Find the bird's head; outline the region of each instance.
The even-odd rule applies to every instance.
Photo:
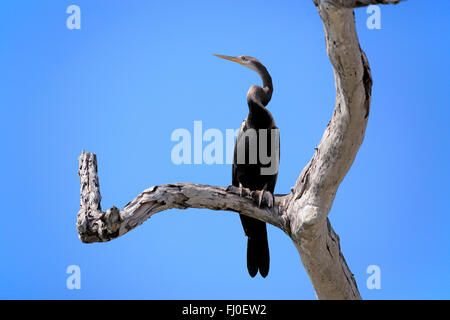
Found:
[[[249,56],[243,55],[236,57],[222,55],[218,55],[214,54],[216,57],[232,61],[240,64],[253,70],[253,71],[258,72],[261,68],[262,64],[258,59]]]
[[[249,56],[243,55],[236,57],[227,56],[221,55],[213,55],[215,56],[224,59],[232,61],[244,66],[256,72],[261,78],[263,82],[263,88],[256,86],[251,87],[247,94],[247,99],[254,100],[258,100],[264,107],[268,104],[271,99],[273,89],[271,76],[263,64],[257,59]]]

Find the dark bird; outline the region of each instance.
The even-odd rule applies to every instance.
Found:
[[[273,117],[266,107],[271,99],[273,91],[272,78],[263,64],[255,58],[247,56],[234,57],[219,55],[214,55],[220,58],[236,62],[255,71],[262,79],[263,87],[252,85],[247,94],[247,102],[249,110],[247,118],[243,121],[238,133],[235,146],[232,170],[232,184],[234,191],[242,193],[242,188],[246,188],[257,194],[257,201],[259,206],[272,207],[274,202],[273,194],[278,174],[279,152],[279,134]],[[270,257],[267,236],[266,223],[261,221],[241,214],[240,217],[245,234],[248,238],[247,247],[247,268],[251,277],[255,277],[259,270],[262,277],[266,277],[269,271]]]

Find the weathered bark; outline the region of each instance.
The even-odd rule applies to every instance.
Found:
[[[234,211],[269,223],[281,229],[291,238],[299,253],[303,264],[312,282],[318,299],[361,299],[355,280],[341,252],[338,235],[334,231],[327,217],[339,186],[352,164],[363,140],[368,119],[370,107],[372,79],[367,59],[359,44],[355,26],[353,8],[373,4],[397,4],[400,0],[314,0],[324,25],[327,52],[334,70],[336,93],[335,111],[311,160],[303,170],[290,194],[276,197],[274,208],[259,209],[254,200],[254,193],[249,193],[244,197],[228,192],[225,188],[187,183],[167,184],[147,189],[126,205],[122,211],[114,207],[105,212],[101,211],[96,155],[83,152],[79,159],[80,166],[79,173],[81,184],[81,207],[78,214],[77,227],[81,240],[86,243],[108,241],[122,235],[139,225],[155,213],[172,208],[182,209],[191,208],[204,208],[214,210]]]
[[[355,8],[362,7],[370,5],[385,4],[397,4],[406,0],[313,0],[317,7],[318,3],[328,3],[338,7],[347,8]]]
[[[287,231],[287,221],[279,212],[285,212],[284,205],[289,196],[276,196],[274,208],[259,208],[255,205],[254,194],[248,190],[243,197],[226,191],[226,188],[188,183],[179,183],[154,186],[144,191],[133,200],[128,203],[121,212],[115,206],[103,213],[100,204],[101,198],[98,179],[96,155],[83,151],[79,159],[79,174],[81,185],[81,199],[80,210],[78,214],[77,229],[81,240],[86,243],[109,241],[126,233],[139,225],[156,213],[169,209],[205,208],[213,210],[220,210],[238,212],[266,222]]]

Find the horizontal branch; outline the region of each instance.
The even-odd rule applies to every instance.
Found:
[[[198,208],[238,212],[247,216],[261,220],[276,226],[289,233],[288,224],[282,214],[284,204],[289,196],[276,196],[273,208],[259,208],[251,195],[247,196],[241,196],[227,191],[225,187],[220,187],[187,183],[178,183],[155,186],[144,191],[131,201],[120,211],[115,206],[103,213],[100,204],[101,198],[98,179],[96,155],[84,151],[79,158],[79,174],[81,185],[81,201],[77,221],[77,227],[80,239],[86,243],[109,241],[122,235],[135,228],[156,213],[173,208],[179,209]]]
[[[394,4],[394,5],[407,0],[313,0],[317,7],[319,3],[324,4],[331,4],[335,6],[335,7],[348,8],[357,8],[371,5],[386,4]]]

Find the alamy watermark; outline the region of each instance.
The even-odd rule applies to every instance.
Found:
[[[371,30],[376,29],[381,29],[381,8],[377,5],[369,5],[366,10],[366,13],[371,15],[366,19],[366,24],[367,28]]]
[[[66,9],[66,13],[71,15],[67,18],[66,23],[66,25],[69,30],[72,30],[77,29],[77,30],[81,29],[81,10],[79,6],[75,5],[71,5]]]
[[[226,129],[224,135],[221,130],[212,128],[208,129],[203,133],[203,125],[202,121],[194,121],[193,134],[188,130],[183,128],[175,129],[171,135],[171,141],[178,142],[171,150],[171,159],[173,163],[177,165],[186,164],[231,164],[234,162],[237,164],[261,164],[261,175],[272,175],[278,173],[279,159],[279,129],[248,129],[241,135],[239,140],[236,145],[236,155],[234,155],[235,145],[235,140],[240,129]],[[204,142],[208,143],[204,148],[203,144]]]
[[[81,270],[79,266],[77,265],[71,265],[67,267],[66,272],[69,275],[66,280],[66,288],[70,290],[80,290],[81,288]]]
[[[368,265],[366,272],[371,275],[368,277],[366,282],[367,288],[371,290],[376,289],[378,290],[381,289],[381,270],[379,266],[377,265],[370,265],[369,267]]]

